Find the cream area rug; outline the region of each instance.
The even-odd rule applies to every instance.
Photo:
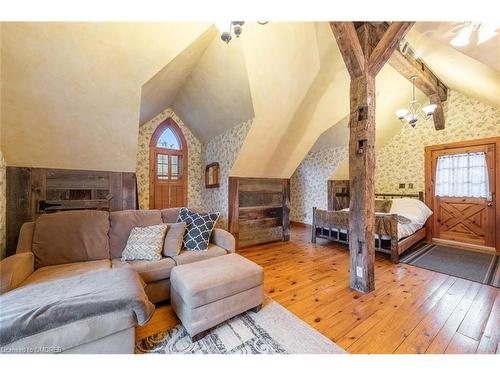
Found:
[[[279,304],[270,299],[266,299],[263,308],[257,313],[249,311],[227,321],[212,329],[209,335],[198,341],[193,343],[183,326],[179,325],[165,332],[153,335],[138,342],[136,346],[136,353],[181,354],[337,354],[346,353],[343,349],[311,327]]]

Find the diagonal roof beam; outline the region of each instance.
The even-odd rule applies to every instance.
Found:
[[[373,75],[376,75],[384,65],[393,53],[399,46],[402,39],[414,24],[414,22],[393,22],[386,30],[369,57],[369,69]]]
[[[365,60],[363,51],[355,28],[353,22],[330,22],[330,26],[334,35],[346,66],[351,78],[361,76],[365,68]]]

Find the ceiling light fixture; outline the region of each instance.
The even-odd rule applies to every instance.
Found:
[[[450,31],[456,35],[450,42],[451,45],[457,47],[464,47],[471,44],[476,45],[482,44],[497,35],[496,27],[490,24],[475,22],[462,22],[457,26]]]
[[[420,117],[427,120],[432,116],[437,106],[436,104],[430,104],[426,106],[422,107],[420,103],[417,102],[415,95],[415,81],[418,77],[414,76],[411,78],[413,86],[412,91],[412,99],[409,104],[408,109],[400,109],[395,112],[398,119],[404,123],[407,123],[413,127],[415,127]]]
[[[233,32],[235,36],[238,37],[241,35],[242,31],[242,27],[244,23],[244,21],[220,21],[222,22],[217,22],[215,23],[221,35],[221,40],[228,44],[231,39],[232,39]]]

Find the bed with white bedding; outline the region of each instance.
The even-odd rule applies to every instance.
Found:
[[[376,209],[378,205],[382,210],[375,212],[375,242],[376,250],[390,254],[392,262],[399,263],[399,255],[417,242],[426,237],[425,224],[428,218],[432,215],[432,211],[420,200],[414,197],[422,198],[422,194],[409,196],[401,195],[377,194],[377,197],[399,196],[398,198],[382,201],[376,200]],[[324,238],[343,243],[348,243],[349,237],[348,209],[337,211],[330,211],[313,208],[313,217],[312,242],[315,243],[317,237]]]

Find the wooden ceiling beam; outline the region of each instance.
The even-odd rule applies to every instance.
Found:
[[[416,22],[392,22],[384,33],[369,57],[369,69],[372,74],[377,75],[380,70],[384,65],[393,53],[399,46],[401,41],[413,25]]]
[[[428,68],[424,62],[416,58],[413,51],[410,47],[407,47],[405,54],[404,54],[397,48],[387,62],[402,75],[409,80],[415,76],[417,77],[415,84],[418,89],[423,92],[426,96],[430,96],[434,94],[438,94],[441,101],[446,101],[447,97],[447,88],[437,76]]]
[[[345,64],[352,79],[353,78],[360,76],[363,72],[365,68],[365,60],[363,50],[359,41],[357,33],[353,23],[351,22],[331,22],[330,26],[337,42],[339,48]]]

